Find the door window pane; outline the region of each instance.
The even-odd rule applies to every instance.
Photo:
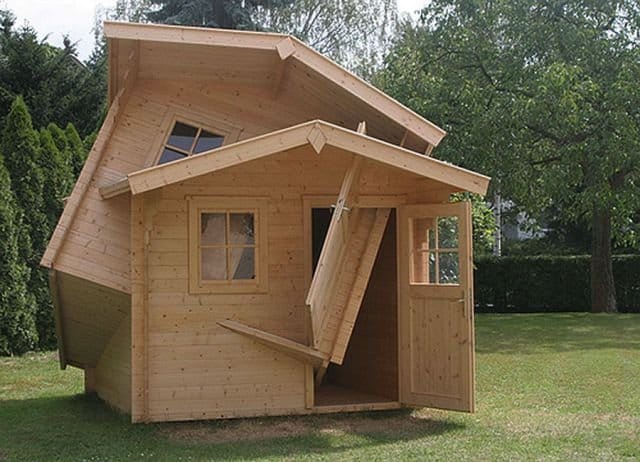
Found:
[[[443,284],[459,284],[459,257],[458,252],[444,252],[439,254],[438,271],[438,283]]]
[[[458,217],[421,218],[413,218],[410,223],[412,234],[411,265],[411,283],[420,284],[460,284],[460,278],[459,255],[458,251],[459,241],[459,230]]]
[[[434,220],[430,218],[417,218],[412,220],[413,222],[413,251],[423,251],[432,248],[429,243]]]
[[[438,248],[443,249],[456,249],[458,246],[458,217],[453,216],[451,217],[440,217],[437,219],[438,223]]]

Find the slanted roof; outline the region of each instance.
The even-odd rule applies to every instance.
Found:
[[[425,152],[438,145],[447,132],[440,128],[292,36],[281,34],[161,25],[105,22],[104,31],[110,43],[110,95],[116,95],[127,71],[126,66],[118,66],[118,43],[139,43],[139,62],[136,70],[140,78],[157,78],[203,80],[208,79],[272,87],[276,96],[280,90],[294,100],[306,94],[309,101],[314,98],[323,102],[316,116],[346,126],[353,125],[353,118],[367,121],[372,136]],[[328,118],[330,111],[337,115],[341,120]]]
[[[418,154],[410,150],[319,120],[315,120],[215,149],[195,156],[145,169],[129,174],[125,181],[119,182],[122,186],[116,189],[118,194],[128,191],[135,195],[261,158],[294,148],[309,145],[318,153],[327,145],[430,179],[449,185],[456,189],[485,195],[490,178],[485,176],[430,157]],[[108,186],[101,191],[103,196],[110,197],[114,195],[112,186]]]

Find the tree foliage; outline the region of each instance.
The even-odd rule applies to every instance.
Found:
[[[256,13],[261,9],[272,9],[289,6],[296,3],[292,0],[148,0],[152,7],[147,16],[150,21],[172,24],[200,26],[230,29],[258,30],[262,27],[256,20]]]
[[[447,159],[492,175],[494,188],[535,217],[553,204],[563,220],[590,226],[592,233],[592,304],[594,310],[615,310],[615,296],[611,266],[611,240],[628,241],[634,237],[633,213],[640,208],[640,197],[637,193],[640,170],[640,87],[636,84],[640,70],[640,6],[637,1],[619,0],[608,2],[499,0],[494,1],[434,0],[422,13],[420,24],[406,26],[378,81],[388,92],[440,124],[451,133],[438,153]]]
[[[41,168],[42,163],[40,143],[38,132],[34,130],[29,112],[23,100],[19,95],[15,100],[5,122],[0,147],[9,176],[11,188],[15,195],[17,205],[25,220],[20,225],[25,229],[18,231],[28,234],[32,247],[23,246],[21,257],[30,269],[28,288],[30,294],[36,298],[36,323],[41,347],[53,346],[54,341],[52,307],[45,271],[39,267],[40,259],[45,250],[51,229],[45,211],[44,191],[45,184],[43,172]],[[55,176],[57,172],[47,171],[47,175]]]
[[[147,21],[167,24],[212,27],[231,29],[272,31],[294,35],[322,53],[364,76],[370,76],[381,63],[381,57],[389,45],[397,24],[397,0],[203,0],[119,0],[114,8],[102,11],[98,16],[96,30],[100,31],[102,18],[143,22]]]
[[[38,337],[35,320],[36,308],[34,296],[28,292],[29,270],[22,256],[25,252],[24,247],[29,245],[29,237],[23,233],[22,220],[22,214],[16,203],[15,198],[11,190],[9,174],[0,155],[0,233],[2,237],[0,241],[0,355],[21,354],[37,346]]]
[[[259,8],[256,15],[257,21],[263,29],[292,34],[320,52],[364,76],[371,76],[373,71],[381,65],[381,57],[390,44],[390,40],[395,32],[398,16],[396,0],[340,0],[336,1],[312,0],[298,0],[284,8]]]
[[[9,102],[18,95],[22,96],[31,110],[34,122],[37,127],[45,126],[52,121],[64,126],[71,122],[85,135],[95,129],[101,117],[104,98],[101,82],[106,80],[103,69],[90,61],[85,66],[77,57],[76,49],[69,39],[65,39],[63,48],[54,47],[38,39],[36,31],[28,26],[18,28],[14,27],[14,18],[9,12],[0,12],[0,102]],[[7,110],[10,105],[0,105],[0,123]]]

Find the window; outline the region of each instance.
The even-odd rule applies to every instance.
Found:
[[[190,258],[189,256],[190,291],[195,293],[210,292],[261,292],[266,290],[266,198],[218,198],[194,197],[189,199],[190,230],[189,234]]]
[[[458,217],[453,215],[448,217],[422,218],[412,218],[411,223],[411,251],[412,255],[411,276],[411,283],[444,284],[459,284],[460,275],[458,242],[459,238]]]
[[[223,144],[225,137],[222,135],[178,121],[176,121],[163,149],[157,164],[161,164],[185,158],[189,156],[199,154],[219,147]]]

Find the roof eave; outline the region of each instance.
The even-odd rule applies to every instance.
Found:
[[[195,156],[165,164],[151,167],[129,174],[125,183],[122,179],[116,184],[103,187],[104,196],[112,197],[128,192],[134,195],[160,188],[191,178],[217,171],[300,146],[311,145],[318,153],[326,144],[414,174],[450,185],[457,189],[485,195],[491,178],[433,158],[424,156],[403,148],[320,120],[316,120],[273,132],[226,146]]]

